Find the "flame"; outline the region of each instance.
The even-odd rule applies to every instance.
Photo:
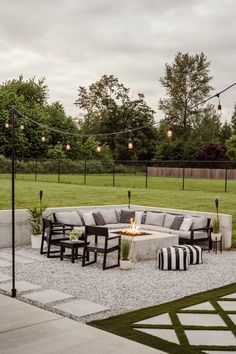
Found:
[[[141,226],[137,224],[134,218],[131,218],[130,220],[130,224],[128,228],[123,230],[122,233],[122,234],[129,235],[133,236],[142,235],[142,234],[143,233],[138,231],[140,227]]]

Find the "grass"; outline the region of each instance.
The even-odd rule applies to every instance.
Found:
[[[67,183],[57,183],[57,175],[37,175],[37,181],[34,181],[34,175],[16,175],[16,188],[15,196],[17,208],[28,208],[37,204],[39,199],[38,194],[41,189],[44,191],[45,199],[45,204],[49,207],[88,205],[127,204],[127,188],[131,188],[132,192],[131,204],[150,205],[150,206],[202,211],[215,212],[215,206],[214,201],[217,196],[220,201],[220,212],[233,215],[233,236],[235,246],[236,244],[236,181],[229,181],[228,186],[229,192],[224,193],[224,181],[220,180],[185,180],[185,190],[182,190],[182,180],[177,178],[148,177],[148,188],[144,188],[145,175],[122,175],[116,176],[115,182],[116,186],[112,187],[112,175],[87,175],[87,185],[83,185],[83,176],[79,175],[61,175],[61,182]],[[11,209],[11,181],[9,175],[0,175],[0,209]]]
[[[155,306],[149,307],[116,316],[114,316],[104,320],[94,321],[89,323],[90,325],[143,344],[172,354],[192,354],[203,353],[207,350],[217,350],[222,351],[226,350],[235,351],[236,347],[224,346],[191,346],[188,341],[185,331],[186,329],[191,330],[214,330],[217,337],[217,330],[227,330],[227,327],[236,335],[236,330],[233,321],[229,318],[228,313],[221,308],[217,301],[221,297],[236,292],[236,283],[234,283],[223,287],[185,297],[181,299]],[[193,311],[193,313],[216,313],[225,321],[226,327],[212,327],[190,326],[182,326],[176,313],[183,312],[181,309],[206,301],[210,301],[215,311]],[[175,329],[180,345],[166,341],[158,337],[147,334],[136,329],[144,328],[158,328]],[[154,325],[134,324],[145,319],[160,315],[168,312],[172,321],[172,325]],[[231,311],[231,313],[236,313],[236,311]],[[188,313],[192,311],[187,311]]]

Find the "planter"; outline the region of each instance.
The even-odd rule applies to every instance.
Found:
[[[31,245],[33,249],[40,249],[41,245],[42,235],[40,234],[36,235],[31,235]]]
[[[221,241],[222,235],[221,233],[211,233],[211,237],[212,241],[217,241],[217,242]]]
[[[130,260],[120,260],[120,269],[123,270],[130,270],[132,267],[132,261]]]

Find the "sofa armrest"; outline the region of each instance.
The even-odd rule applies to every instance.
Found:
[[[206,227],[202,228],[192,229],[190,235],[190,239],[192,239],[193,241],[194,237],[194,232],[197,231],[206,231],[208,233],[208,237],[212,236],[211,235],[212,229],[212,227]]]

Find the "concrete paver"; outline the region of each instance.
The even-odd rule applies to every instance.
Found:
[[[40,288],[40,286],[36,285],[26,281],[17,281],[15,285],[16,285],[17,292],[20,293],[24,291],[26,291],[35,290]],[[8,283],[0,284],[0,289],[10,292],[12,288],[12,282],[6,282]]]
[[[221,326],[225,326],[226,328],[226,324],[225,323],[219,315],[215,314],[198,314],[194,313],[190,314],[183,313],[179,313],[178,316],[180,321],[182,325],[197,326]]]
[[[152,335],[163,339],[170,342],[174,343],[179,344],[179,342],[177,336],[175,332],[175,330],[169,329],[161,329],[147,328],[143,328],[141,329],[134,329],[151,335]]]
[[[0,267],[6,267],[11,266],[11,262],[5,261],[7,260],[0,259]]]
[[[236,311],[236,301],[218,301],[218,304],[226,311]]]
[[[104,311],[109,310],[109,307],[107,307],[85,300],[76,300],[71,302],[63,303],[53,306],[55,308],[62,311],[76,316],[79,317]]]
[[[15,259],[16,263],[23,264],[29,264],[34,262],[34,260],[32,259],[26,258],[16,255],[15,254]],[[1,253],[0,257],[6,260],[11,262],[12,260],[12,255],[7,253]]]
[[[39,302],[39,303],[44,304],[56,301],[64,300],[65,299],[71,298],[74,296],[62,292],[50,289],[49,290],[45,290],[36,292],[29,294],[23,296],[24,298]]]
[[[236,345],[236,341],[235,337],[231,331],[217,331],[217,333],[213,330],[185,330],[185,333],[189,341],[190,345],[213,345],[218,346],[216,345],[223,346],[234,346]]]
[[[204,302],[199,304],[198,304],[184,308],[180,309],[183,310],[190,310],[188,311],[197,310],[204,310],[208,311],[211,310],[215,310],[213,306],[212,306],[210,302]]]
[[[168,314],[160,314],[162,315],[155,316],[151,318],[146,319],[135,323],[133,324],[139,324],[146,325],[144,324],[157,325],[172,325],[171,319],[170,318]]]

